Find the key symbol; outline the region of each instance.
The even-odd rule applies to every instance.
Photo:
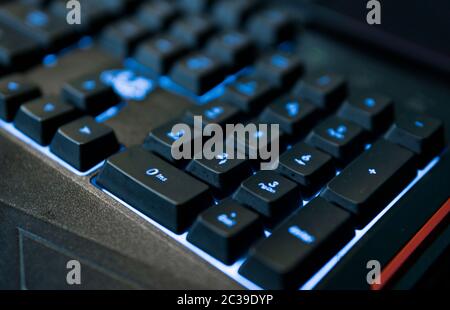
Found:
[[[300,157],[302,158],[298,159],[299,158],[294,159],[298,164],[304,166],[311,160],[312,156],[312,155],[307,154]]]
[[[80,127],[79,132],[86,135],[90,135],[91,133],[91,129],[87,126],[85,126],[81,128]]]
[[[253,81],[249,82],[236,84],[238,85],[236,87],[239,92],[245,95],[250,96],[254,95],[256,90],[257,84],[257,82],[256,81]]]
[[[55,106],[51,103],[46,103],[44,106],[43,110],[45,111],[43,112],[51,112],[55,110]]]
[[[294,117],[298,114],[299,110],[299,103],[297,102],[287,102],[285,106],[287,112],[290,117]]]
[[[217,220],[225,225],[230,228],[236,225],[237,221],[235,219],[237,215],[236,212],[231,212],[229,215],[225,214],[220,214],[217,218]]]
[[[226,153],[222,153],[224,154],[220,154],[215,157],[219,160],[220,160],[219,163],[219,165],[221,165],[225,164],[228,160],[228,154]]]
[[[368,170],[369,174],[372,175],[376,175],[377,173],[375,169],[371,168],[369,169]]]

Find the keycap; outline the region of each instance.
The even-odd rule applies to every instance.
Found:
[[[194,125],[194,117],[196,116],[201,117],[202,122],[201,124],[203,127],[209,124],[217,124],[224,128],[226,124],[234,124],[240,115],[240,111],[235,107],[219,99],[216,99],[204,105],[196,105],[188,108],[185,112],[183,119],[185,121],[190,125]]]
[[[61,101],[57,98],[53,97],[43,97],[21,105],[14,121],[15,127],[41,145],[48,145],[59,127],[73,120],[79,116],[79,112],[72,106]]]
[[[151,130],[145,140],[143,146],[144,149],[151,151],[162,157],[170,162],[180,165],[187,163],[188,159],[194,158],[194,146],[195,140],[199,138],[202,134],[196,132],[193,127],[186,124],[179,120],[175,120],[166,123]],[[181,138],[183,136],[183,143],[188,150],[188,158],[175,159],[172,155],[172,144]],[[177,131],[173,131],[173,127],[177,124],[183,124],[189,127],[189,133],[184,130]]]
[[[167,1],[153,1],[149,3],[146,3],[138,9],[137,18],[153,32],[159,32],[168,28],[171,23],[179,16],[179,11],[176,6],[171,3]]]
[[[316,73],[301,79],[295,87],[294,90],[295,95],[308,100],[315,104],[319,107],[323,109],[333,110],[340,105],[347,95],[347,84],[343,76],[332,73],[322,73],[318,74]]]
[[[295,183],[273,171],[267,170],[261,170],[243,182],[239,188],[232,197],[244,205],[248,206],[263,216],[264,222],[268,227],[272,227],[298,207],[302,206],[301,196],[298,187]]]
[[[386,130],[392,123],[394,116],[394,108],[393,101],[389,98],[385,96],[377,94],[368,94],[364,95],[355,95],[350,97],[341,107],[338,113],[339,117],[353,122],[365,129],[375,134],[378,134]]]
[[[280,9],[268,9],[255,15],[248,20],[247,29],[251,36],[259,43],[263,45],[272,45],[292,39],[295,33],[295,26],[288,12]]]
[[[216,3],[213,8],[213,14],[216,21],[226,28],[233,28],[235,29],[243,26],[250,16],[253,11],[259,7],[260,3],[256,0],[221,0]]]
[[[93,167],[100,162],[119,150],[119,145],[113,130],[109,127],[103,124],[97,123],[91,116],[85,116],[69,123],[59,128],[50,145],[50,150],[55,154],[75,168],[80,171],[86,171]]]
[[[197,52],[186,56],[176,63],[170,72],[170,76],[174,82],[178,84],[197,95],[201,95],[221,83],[224,79],[227,71],[225,65],[220,61],[212,57],[200,52]]]
[[[172,25],[170,33],[175,37],[187,45],[192,48],[197,48],[203,46],[207,39],[214,33],[215,29],[214,25],[211,20],[203,16],[192,15],[179,20],[178,20]]]
[[[189,227],[199,213],[211,204],[211,200],[207,186],[194,178],[175,168],[153,154],[138,147],[133,147],[111,157],[107,160],[96,179],[96,183],[108,191],[112,193],[130,205],[172,231],[176,233],[182,233]]]
[[[240,274],[266,289],[298,289],[300,285],[338,251],[354,235],[351,226],[352,222],[350,213],[326,202],[320,198],[316,198],[304,207],[298,210],[277,228],[272,233],[268,238],[264,239],[251,249],[249,257],[238,270]]]
[[[275,156],[275,152],[279,153],[279,151],[283,146],[285,136],[283,132],[277,129],[277,124],[266,124],[254,122],[248,123],[246,127],[243,127],[243,130],[248,129],[248,132],[239,132],[239,127],[235,127],[235,132],[232,136],[231,132],[226,140],[227,145],[234,145],[236,150],[247,156],[257,164],[264,161],[267,165],[271,159],[274,164],[273,158],[266,158],[270,155]]]
[[[3,22],[8,25],[27,36],[30,39],[37,42],[44,48],[58,48],[66,45],[76,39],[76,30],[68,24],[66,20],[55,15],[47,11],[37,8],[31,6],[27,6],[17,2],[15,2],[3,6],[0,10],[0,17]]]
[[[346,163],[352,159],[364,149],[364,143],[366,140],[366,136],[363,129],[359,126],[353,123],[341,119],[333,115],[315,127],[305,140],[308,144],[328,153],[338,160],[341,163]]]
[[[188,233],[187,240],[214,257],[226,264],[231,264],[247,251],[251,244],[256,240],[263,237],[263,227],[259,215],[249,209],[245,208],[235,201],[229,199],[208,209],[200,214]]]
[[[280,88],[289,89],[301,75],[303,72],[303,64],[300,57],[294,53],[280,51],[276,51],[262,57],[255,65],[256,74],[261,77],[266,79],[273,84]]]
[[[168,73],[170,69],[176,61],[188,52],[187,46],[172,36],[168,35],[161,35],[144,42],[138,46],[135,55],[135,59],[141,64],[149,68],[157,75],[162,75]]]
[[[246,178],[251,175],[252,172],[250,162],[243,156],[239,158],[237,153],[233,154],[233,158],[225,151],[224,153],[218,154],[212,159],[200,158],[202,159],[194,159],[187,165],[186,170],[187,171],[199,179],[217,189],[220,196],[224,196],[234,189]]]
[[[99,74],[92,73],[94,74],[88,74],[74,79],[65,83],[62,89],[62,98],[84,112],[91,114],[97,114],[118,103],[120,99],[115,93],[111,86],[104,84],[100,79]]]
[[[37,43],[28,39],[28,38],[10,27],[4,25],[0,25],[0,65],[5,67],[14,68],[14,70],[21,68],[25,68],[35,63],[39,62],[39,57],[42,51]]]
[[[269,105],[261,114],[260,119],[263,122],[271,124],[279,124],[281,130],[287,134],[296,137],[301,136],[309,132],[313,125],[316,123],[320,116],[320,112],[319,108],[306,100],[290,95],[286,95]]]
[[[212,38],[208,43],[206,49],[207,53],[224,62],[233,72],[254,61],[256,51],[255,46],[249,36],[241,32],[235,31],[227,31]]]
[[[322,195],[325,198],[329,201],[337,204],[357,215],[362,224],[368,220],[384,207],[415,177],[416,173],[414,154],[408,150],[384,140],[379,140],[370,149],[363,153],[357,158],[338,175],[328,183]]]
[[[265,80],[259,78],[254,76],[242,76],[232,83],[226,86],[225,92],[223,98],[223,100],[237,107],[241,110],[247,113],[254,113],[260,111],[272,101],[277,95],[277,90]]]
[[[186,11],[190,13],[200,13],[205,11],[209,9],[214,1],[215,0],[178,0],[179,5]]]
[[[40,89],[33,83],[27,81],[22,77],[18,75],[14,75],[0,79],[0,118],[8,122],[13,120],[21,104],[38,97],[41,95]]]
[[[123,58],[131,54],[138,43],[152,34],[151,31],[136,18],[126,18],[108,26],[103,32],[100,38],[101,43],[107,51],[119,57]]]
[[[409,113],[399,113],[399,114],[393,126],[389,130],[386,135],[386,139],[390,141],[406,148],[417,154],[419,166],[423,167],[427,163],[434,157],[440,154],[445,145],[444,130],[444,126],[442,121],[438,119],[423,115],[416,115]]]
[[[316,192],[335,176],[335,169],[331,156],[314,148],[309,146],[304,143],[298,143],[281,155],[277,172],[291,179],[299,184],[303,194],[310,196]]]

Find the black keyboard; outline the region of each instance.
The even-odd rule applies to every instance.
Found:
[[[87,176],[90,181],[88,191],[96,195],[107,195],[138,214],[168,237],[177,241],[246,288],[290,289],[311,288],[324,276],[323,267],[332,265],[361,238],[358,233],[371,227],[380,214],[435,165],[445,148],[444,122],[438,118],[414,112],[399,114],[397,104],[382,88],[362,89],[352,86],[344,72],[312,64],[302,54],[301,28],[294,14],[286,7],[275,7],[252,0],[222,1],[80,1],[86,12],[81,26],[70,26],[65,21],[64,1],[10,1],[0,7],[0,128],[39,152],[74,178]],[[170,131],[174,123],[185,123],[192,128],[195,116],[203,116],[203,125],[216,124],[222,127],[230,123],[280,124],[280,156],[277,170],[260,171],[258,159],[228,159],[226,153],[213,159],[174,160],[170,149],[178,135]],[[193,136],[190,141],[193,146],[197,137]]]

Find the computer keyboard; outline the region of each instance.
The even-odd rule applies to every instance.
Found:
[[[351,88],[344,74],[330,70],[311,71],[296,49],[298,29],[295,17],[282,7],[263,6],[259,1],[160,1],[80,1],[85,7],[82,26],[70,26],[65,21],[64,1],[47,1],[33,5],[14,0],[0,7],[0,63],[5,74],[0,81],[0,126],[50,157],[76,175],[90,175],[92,189],[109,195],[145,218],[216,266],[223,266],[226,273],[248,288],[299,288],[355,236],[355,229],[362,229],[418,176],[418,171],[430,165],[445,147],[443,122],[430,116],[414,114],[395,114],[395,103],[378,88],[369,93]],[[203,125],[235,123],[279,124],[281,131],[276,138],[280,143],[280,160],[278,168],[272,171],[259,171],[257,160],[228,158],[226,153],[213,159],[176,160],[171,155],[171,145],[178,137],[170,131],[175,123],[185,123],[194,126],[194,116],[203,116]],[[125,143],[117,133],[117,123],[111,123],[127,106],[136,105],[157,89],[172,93],[188,103],[183,110],[168,112],[173,116],[169,121],[144,129],[137,121],[135,130],[145,137],[137,146]],[[58,58],[77,50],[89,49],[94,46],[112,57],[103,63],[92,63],[92,69],[80,74],[57,74],[65,68],[58,63]],[[40,63],[45,67],[58,69],[49,74],[59,83],[55,91],[42,90],[35,76],[16,72],[19,65],[28,71]],[[97,60],[86,55],[83,66]],[[236,272],[232,273],[224,266],[232,266]],[[191,145],[200,137],[191,136]],[[244,137],[242,143],[252,148]]]

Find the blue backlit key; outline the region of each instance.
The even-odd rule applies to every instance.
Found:
[[[297,54],[279,51],[276,51],[265,56],[258,61],[255,66],[256,74],[262,78],[266,79],[270,82],[278,87],[285,89],[289,89],[297,80],[303,72],[303,64],[300,57]]]
[[[126,18],[107,26],[101,35],[100,40],[101,44],[110,52],[119,57],[123,58],[131,54],[138,43],[152,34],[150,30],[138,20],[135,18]]]
[[[417,154],[420,166],[424,165],[443,150],[445,144],[444,131],[444,126],[441,120],[427,116],[421,115],[416,115],[409,113],[400,113],[395,122],[386,135],[387,140],[407,148]]]
[[[201,213],[188,233],[187,240],[219,260],[227,264],[231,264],[243,254],[245,253],[253,242],[259,238],[263,237],[263,227],[259,215],[230,199],[220,203],[220,204],[212,207]]]
[[[233,124],[237,120],[240,115],[240,111],[235,107],[219,99],[217,99],[203,105],[196,105],[188,108],[185,113],[183,120],[185,120],[189,125],[194,125],[194,116],[201,117],[202,122],[201,125],[205,126],[209,124],[217,124],[223,127],[227,124]]]
[[[295,26],[289,12],[283,10],[271,8],[263,11],[250,18],[247,24],[247,29],[251,36],[259,43],[263,45],[272,45],[292,39],[295,33]]]
[[[262,215],[267,226],[272,227],[296,208],[300,207],[302,203],[300,192],[296,184],[275,172],[267,171],[260,171],[243,182],[233,197],[241,203],[248,206]]]
[[[250,250],[250,256],[239,269],[239,273],[262,287],[266,289],[298,289],[301,283],[311,276],[347,242],[353,235],[351,214],[329,203],[320,198],[316,198],[307,205],[297,211],[273,231],[269,237],[263,240]]]
[[[206,41],[215,31],[215,27],[211,20],[203,16],[191,15],[175,22],[171,28],[171,34],[178,39],[187,45],[192,48],[197,48],[203,46]]]
[[[200,137],[199,133],[195,132],[193,127],[189,125],[189,133],[182,130],[178,131],[173,131],[173,126],[179,123],[184,124],[183,122],[177,120],[166,123],[156,128],[152,129],[144,141],[143,148],[149,151],[151,151],[169,161],[181,165],[185,164],[189,159],[193,158],[194,150],[193,151],[195,140]],[[183,137],[183,144],[190,150],[189,154],[189,158],[175,159],[172,155],[172,147],[173,143]]]
[[[394,117],[394,106],[391,99],[382,95],[376,94],[368,94],[364,95],[355,95],[350,97],[342,106],[339,110],[338,115],[342,118],[353,122],[367,130],[375,134],[378,134],[386,130],[392,122]]]
[[[276,100],[266,108],[261,114],[260,119],[263,122],[271,124],[279,124],[281,130],[289,135],[297,137],[303,135],[309,131],[316,122],[320,116],[320,111],[317,106],[307,101],[295,96],[288,95]]]
[[[179,11],[176,6],[171,3],[167,1],[153,1],[149,3],[148,2],[141,6],[138,11],[137,17],[142,24],[143,24],[153,32],[160,32],[168,28],[168,27],[179,15]]]
[[[135,57],[138,62],[152,70],[157,75],[162,75],[167,73],[175,62],[177,60],[183,56],[188,50],[187,46],[177,39],[169,35],[160,35],[142,43],[136,50]]]
[[[206,49],[207,53],[221,60],[233,71],[243,67],[253,61],[255,57],[255,47],[251,39],[244,33],[236,31],[229,31],[220,34],[212,38],[207,45]]]
[[[300,184],[303,193],[309,196],[318,191],[324,184],[335,176],[335,170],[331,156],[303,143],[298,143],[281,155],[277,171],[283,175],[295,181]]]
[[[244,76],[239,78],[234,82],[226,87],[226,88],[223,100],[237,107],[241,110],[247,113],[253,113],[261,110],[271,102],[277,96],[277,89],[275,88],[267,81],[254,76]]]
[[[111,106],[118,103],[120,99],[115,93],[111,86],[107,85],[102,82],[97,74],[88,74],[65,83],[62,89],[62,98],[84,112],[94,115],[99,113]]]
[[[18,75],[6,77],[0,80],[0,118],[6,121],[12,121],[16,114],[21,104],[25,103],[25,102],[39,97],[41,93],[38,87],[33,83],[27,81],[22,77]]]
[[[259,7],[260,3],[258,0],[220,0],[214,5],[213,10],[214,17],[223,27],[236,29],[244,25],[250,16],[252,12]]]
[[[71,122],[59,128],[52,141],[50,147],[51,151],[65,161],[78,170],[83,171],[88,170],[108,157],[119,150],[119,145],[113,130],[109,127],[103,124],[97,123],[92,117],[86,116]]]
[[[224,80],[227,71],[225,65],[219,60],[204,53],[194,53],[185,57],[176,63],[170,72],[170,76],[174,82],[197,95],[201,95],[220,83]]]
[[[300,80],[294,89],[294,94],[310,101],[323,109],[333,110],[339,105],[340,105],[347,95],[347,84],[345,78],[339,75],[332,73],[316,73],[305,77],[306,78]]]
[[[44,97],[21,105],[14,121],[16,127],[22,132],[41,145],[46,145],[50,143],[54,135],[59,127],[75,119],[80,114],[73,106],[60,101],[58,98],[52,97]]]
[[[357,158],[338,175],[329,182],[321,195],[329,201],[343,207],[356,215],[359,222],[362,226],[366,223],[400,193],[403,188],[413,179],[417,172],[414,154],[408,150],[385,140],[379,140],[370,149],[363,153]]]
[[[108,159],[95,181],[101,186],[121,199],[167,228],[177,233],[182,233],[189,227],[199,213],[212,204],[208,186],[169,164],[155,155],[138,147],[133,147]]]
[[[364,149],[364,144],[366,137],[364,130],[359,126],[351,122],[343,120],[334,116],[327,119],[315,127],[307,137],[306,142],[311,145],[330,154],[341,163],[345,163],[351,160]]]
[[[229,154],[225,150],[225,152],[215,155],[213,159],[208,159],[204,158],[200,159],[193,159],[186,168],[186,170],[196,177],[214,187],[218,191],[217,196],[225,196],[231,191],[237,188],[241,181],[251,175],[252,170],[249,160],[243,158],[241,159],[237,158],[237,154],[234,154],[234,158],[231,158]]]

